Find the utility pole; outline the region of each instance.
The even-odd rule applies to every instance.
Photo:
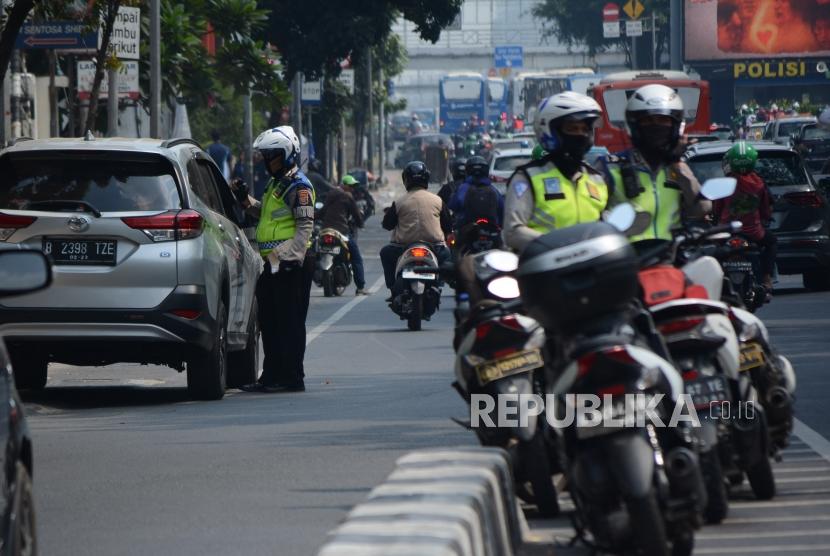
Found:
[[[302,89],[304,77],[302,72],[297,72],[294,78],[293,97],[293,109],[292,122],[294,130],[301,142],[302,147],[302,131],[303,127],[302,122]]]
[[[11,139],[14,140],[22,136],[22,92],[21,59],[19,50],[15,50],[12,55],[11,66],[12,75],[11,82],[10,102],[11,118]]]
[[[631,60],[631,69],[636,71],[637,67],[637,37],[632,35],[631,40],[631,50],[630,54]]]
[[[111,67],[108,71],[108,86],[107,109],[108,119],[107,134],[108,138],[117,136],[118,132],[118,69]]]
[[[381,98],[379,102],[379,134],[379,159],[378,178],[382,178],[385,166],[385,115],[385,95],[381,95]],[[384,88],[383,69],[381,68],[379,72],[379,82],[382,89]]]
[[[244,138],[245,144],[244,148],[245,156],[244,172],[245,180],[252,192],[254,187],[253,178],[253,157],[252,146],[253,140],[252,117],[252,96],[250,86],[249,86],[244,97]]]
[[[6,105],[5,101],[6,87],[6,76],[0,81],[0,149],[6,145]]]
[[[50,137],[59,137],[57,105],[57,92],[55,84],[55,80],[57,63],[57,54],[55,50],[50,50],[48,54],[49,70],[49,96],[50,118]]]
[[[669,34],[670,46],[670,68],[673,70],[682,70],[682,42],[683,38],[682,9],[682,0],[670,0],[670,16],[669,20],[670,24]]]
[[[652,38],[652,65],[655,70],[658,68],[657,54],[656,33],[656,14],[655,10],[652,10],[651,24]]]
[[[161,138],[160,112],[161,110],[161,76],[160,43],[160,0],[150,0],[151,7],[150,12],[150,62],[151,66],[150,81],[150,136],[156,138]]]
[[[373,171],[374,146],[373,119],[373,90],[372,67],[372,56],[371,47],[367,47],[367,114],[368,118],[367,127],[367,170]]]

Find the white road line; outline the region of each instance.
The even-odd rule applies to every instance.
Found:
[[[790,522],[807,523],[817,521],[830,521],[830,514],[818,514],[820,515],[798,516],[789,515],[787,516],[759,516],[747,518],[728,518],[722,523],[725,525],[748,524],[769,523],[779,523]]]
[[[729,533],[695,534],[695,540],[735,540],[757,538],[769,538],[774,539],[788,537],[823,537],[830,536],[830,529],[822,529],[818,530],[797,530],[775,531],[750,531],[743,533]]]
[[[796,477],[778,478],[776,480],[777,483],[795,483],[818,482],[823,482],[830,481],[830,474],[829,474],[825,476]]]
[[[313,329],[307,334],[306,345],[307,346],[328,329],[335,324],[357,305],[366,300],[369,296],[357,296],[339,309],[328,318]],[[375,294],[384,283],[384,278],[382,275],[369,289],[370,293]]]
[[[737,554],[776,553],[809,552],[816,553],[821,550],[830,550],[830,544],[816,544],[812,545],[793,545],[771,546],[733,547],[694,548],[694,555],[711,554],[719,555],[726,554]]]
[[[776,465],[778,466],[808,463],[817,463],[819,462],[826,463],[828,460],[823,457],[819,456],[813,456],[811,457],[798,457],[786,458],[781,462]]]
[[[811,454],[816,453],[816,450],[809,448],[803,448],[789,449],[789,448],[781,452],[781,455],[785,457],[788,455]]]
[[[769,509],[773,508],[794,507],[823,506],[830,506],[830,500],[826,499],[820,500],[803,500],[785,501],[777,500],[771,504],[769,501],[745,502],[738,502],[730,503],[730,506],[734,506],[736,509],[751,508],[762,508]]]
[[[791,473],[804,473],[825,472],[830,471],[830,467],[800,467],[784,468],[780,466],[775,466],[775,474],[784,473],[782,474]]]
[[[793,432],[811,448],[830,463],[830,442],[825,438],[798,419],[794,419],[794,427]]]

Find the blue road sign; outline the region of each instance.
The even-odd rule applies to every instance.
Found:
[[[49,21],[38,23],[25,23],[21,28],[15,44],[15,49],[58,49],[81,50],[86,49],[93,50],[97,49],[98,39],[97,30],[89,31],[88,27],[82,23],[73,21]]]
[[[499,68],[519,68],[523,66],[523,46],[496,46],[494,53],[494,67]]]

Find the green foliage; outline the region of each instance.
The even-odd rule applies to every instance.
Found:
[[[193,137],[205,147],[211,142],[211,130],[218,130],[223,142],[231,148],[236,157],[245,145],[244,132],[242,124],[244,117],[244,97],[237,94],[232,88],[224,88],[216,93],[216,102],[210,107],[204,106],[194,110],[189,110],[189,121]],[[258,110],[252,111],[253,128],[255,134],[266,127],[267,123],[262,112]]]
[[[547,21],[545,32],[546,36],[553,36],[568,46],[587,46],[590,55],[592,56],[614,45],[621,45],[628,51],[630,40],[622,39],[607,39],[603,38],[602,15],[602,8],[609,0],[543,0],[532,9],[533,15]],[[641,18],[650,18],[653,11],[656,11],[658,33],[658,56],[662,49],[667,36],[669,3],[664,0],[640,0],[646,8]],[[651,52],[651,42],[650,33],[646,33],[639,41],[645,47],[640,49],[646,55]],[[618,2],[621,20],[627,17],[622,11],[625,0]]]

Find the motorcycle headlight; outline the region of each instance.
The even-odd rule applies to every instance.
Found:
[[[490,281],[487,285],[487,290],[493,295],[502,299],[513,299],[518,298],[520,294],[517,280],[515,278],[508,276],[503,276]]]

